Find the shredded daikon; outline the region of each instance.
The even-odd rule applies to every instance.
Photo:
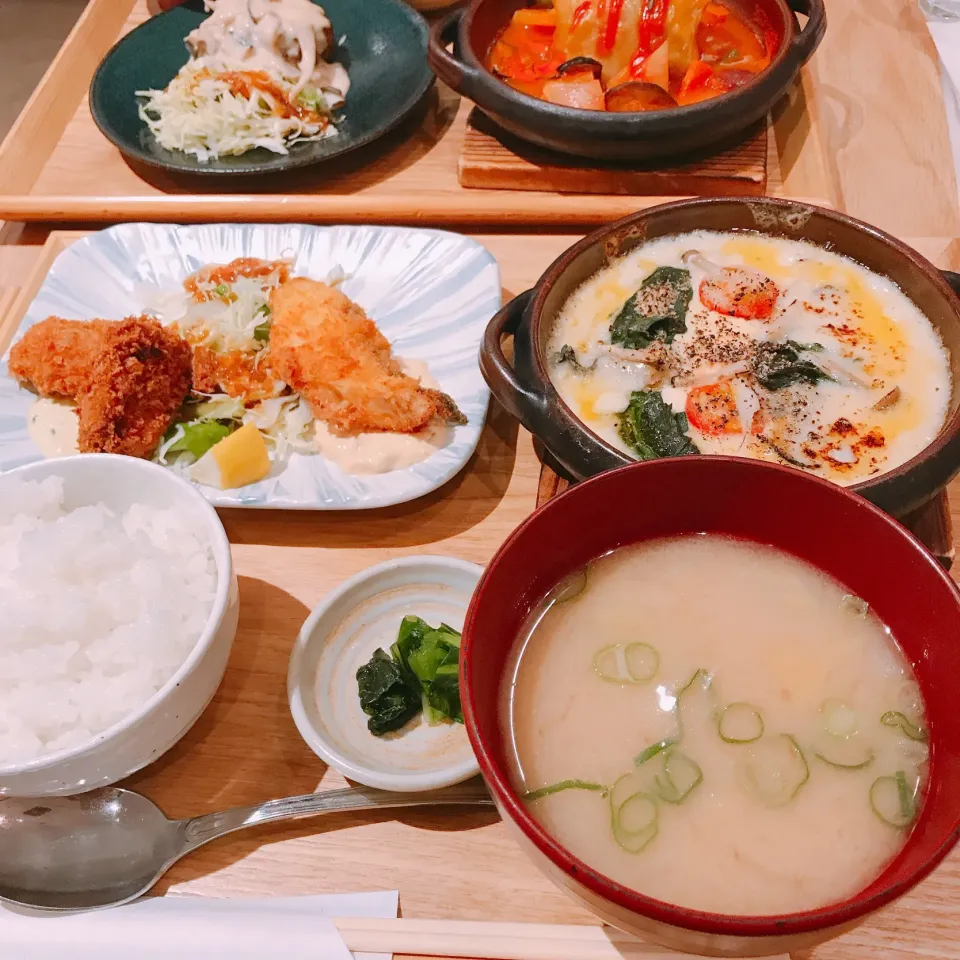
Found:
[[[201,59],[193,61],[183,68],[164,90],[153,89],[137,91],[139,114],[162,147],[193,155],[202,163],[224,156],[239,155],[255,147],[262,147],[279,154],[287,154],[289,146],[297,142],[314,141],[336,135],[337,131],[329,116],[331,110],[343,102],[340,93],[312,90],[311,106],[323,111],[316,121],[302,119],[296,115],[286,116],[268,93],[252,88],[249,97],[239,94]],[[272,76],[274,83],[283,90],[292,89],[291,84],[280,76]]]
[[[297,394],[264,400],[245,412],[244,422],[252,422],[273,446],[271,459],[284,460],[293,452],[313,453],[314,449],[312,438],[314,419],[310,405]]]

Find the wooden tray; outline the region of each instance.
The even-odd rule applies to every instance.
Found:
[[[715,155],[678,165],[635,167],[577,160],[528,144],[502,131],[478,110],[474,109],[469,116],[458,166],[460,186],[473,189],[640,196],[687,195],[711,196],[764,195],[767,187],[769,154],[776,164],[776,135],[766,122],[743,142]]]
[[[420,113],[378,143],[332,162],[284,176],[216,182],[169,175],[127,163],[95,127],[85,94],[97,64],[116,39],[147,18],[146,0],[92,0],[0,149],[0,219],[72,222],[129,220],[188,221],[219,220],[264,221],[436,223],[518,225],[593,224],[608,221],[667,198],[563,194],[528,191],[470,190],[459,185],[457,168],[471,106],[440,84],[427,98]],[[824,167],[815,115],[806,106],[813,101],[810,75],[805,74],[795,97],[784,103],[775,119],[775,161],[769,172],[768,192],[799,198],[832,198],[832,185]]]
[[[445,554],[483,563],[537,504],[542,470],[530,437],[494,403],[476,455],[465,471],[442,489],[418,501],[357,516],[331,513],[294,516],[280,512],[221,511],[239,580],[241,604],[239,628],[224,680],[209,708],[183,740],[164,757],[125,783],[151,797],[172,817],[203,814],[284,795],[343,786],[343,777],[320,762],[299,737],[287,708],[286,677],[290,649],[309,610],[347,578],[377,562],[406,555]],[[394,814],[343,814],[297,824],[269,826],[212,843],[177,864],[160,883],[159,894],[231,897],[399,889],[403,917],[546,923],[595,923],[599,922],[547,880],[518,848],[506,827],[492,813],[425,809]],[[956,960],[960,925],[960,853],[955,853],[920,887],[846,935],[793,960],[858,960],[887,957],[903,960]],[[53,232],[44,247],[0,248],[0,305],[10,305],[0,324],[0,335],[13,329],[45,276],[56,253],[84,233]],[[579,238],[575,236],[475,235],[500,262],[505,297],[529,288],[552,260]],[[960,269],[960,242],[909,241],[943,268]],[[960,504],[960,479],[951,487],[953,501]],[[10,283],[21,285],[19,294],[11,297]]]

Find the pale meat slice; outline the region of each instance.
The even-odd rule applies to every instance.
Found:
[[[357,304],[330,285],[298,277],[274,289],[271,295],[271,365],[275,373],[308,401],[316,418],[326,423],[332,432],[341,436],[378,431],[413,433],[438,420],[461,424],[466,421],[451,398],[437,390],[426,388],[416,379],[404,374],[392,354],[390,344],[374,323]]]

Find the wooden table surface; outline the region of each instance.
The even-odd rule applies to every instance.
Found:
[[[359,514],[222,511],[240,581],[241,619],[227,674],[216,699],[187,737],[160,761],[130,781],[176,817],[343,784],[301,741],[287,709],[285,682],[288,652],[309,609],[346,577],[385,558],[418,553],[449,554],[484,563],[508,533],[534,506],[539,472],[530,437],[494,405],[477,453],[463,473],[437,492],[411,504]],[[315,893],[399,888],[403,916],[429,918],[590,923],[597,921],[548,882],[517,849],[493,814],[409,812],[387,820],[381,815],[341,815],[287,828],[263,828],[213,843],[175,866],[159,890],[210,896]],[[816,100],[832,191],[825,199],[904,238],[941,267],[960,268],[960,213],[933,46],[912,0],[827,0],[830,27],[814,62]],[[852,933],[803,955],[802,960],[858,960],[869,957],[960,959],[960,855],[956,853],[911,894]],[[575,236],[477,235],[500,260],[505,298],[529,287],[547,265]],[[0,312],[38,257],[44,227],[0,226]],[[786,165],[801,161],[807,132],[803,117],[779,146]],[[960,521],[960,480],[950,490],[955,527]]]
[[[384,558],[438,552],[485,564],[499,543],[534,507],[540,468],[529,435],[494,405],[474,459],[458,477],[433,494],[407,505],[355,514],[220,510],[232,546],[241,595],[240,625],[226,676],[214,702],[175,749],[128,783],[157,801],[170,816],[186,816],[344,784],[342,778],[311,753],[297,733],[286,704],[286,668],[292,643],[309,610],[344,579]],[[580,923],[597,921],[548,882],[515,846],[494,814],[414,811],[389,819],[374,814],[326,817],[303,825],[258,829],[211,844],[179,863],[162,882],[160,891],[215,896],[344,892],[398,888],[404,917]],[[960,851],[912,894],[857,930],[804,956],[803,960],[855,960],[887,950],[896,958],[960,958]],[[574,236],[474,235],[499,259],[505,299],[529,287],[553,258],[578,238]],[[0,307],[40,253],[37,246],[0,247]],[[909,241],[941,266],[960,270],[960,243],[927,238]],[[955,526],[960,530],[960,479],[950,493]]]

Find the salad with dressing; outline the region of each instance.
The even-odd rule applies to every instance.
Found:
[[[333,113],[344,105],[351,84],[345,67],[331,59],[336,47],[332,24],[322,8],[309,0],[204,0],[211,15],[184,39],[191,57],[164,90],[138,90],[140,116],[163,147],[194,155],[200,162],[244,153],[259,146],[278,154],[288,154],[290,145],[337,135]]]

